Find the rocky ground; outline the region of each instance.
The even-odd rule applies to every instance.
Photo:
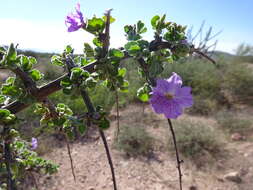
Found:
[[[105,152],[102,142],[97,133],[92,135],[91,141],[82,141],[71,144],[71,148],[76,176],[76,183],[74,180],[71,171],[69,159],[66,146],[52,148],[50,153],[47,153],[44,157],[52,160],[60,165],[59,171],[56,175],[39,178],[37,175],[37,182],[40,190],[109,190],[113,189],[110,171]],[[183,176],[183,189],[196,190],[253,190],[253,141],[246,139],[232,140],[227,138],[225,148],[226,152],[226,156],[218,158],[212,163],[207,163],[202,167],[198,167],[191,161],[185,158],[182,166]],[[133,158],[128,158],[122,153],[112,148],[111,151],[115,168],[116,176],[119,190],[175,190],[179,189],[178,182],[178,173],[176,168],[175,155],[164,147],[158,146],[151,156],[147,157]],[[121,111],[121,128],[124,125],[135,125],[135,123],[141,123],[145,124],[148,130],[160,142],[164,142],[170,135],[167,126],[166,120],[161,116],[155,116],[147,105],[145,108],[145,112],[143,116],[141,105],[131,105]],[[105,132],[109,143],[111,147],[113,146],[114,131],[116,128],[116,121],[113,121],[110,129]],[[216,122],[211,119],[193,117],[193,119],[207,120],[207,122]],[[185,115],[180,118],[192,117]]]

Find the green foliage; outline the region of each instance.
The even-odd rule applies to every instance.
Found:
[[[16,117],[13,113],[12,115],[11,113],[9,110],[5,109],[0,109],[0,124],[3,125],[7,125],[14,124],[16,119]]]
[[[148,84],[146,82],[143,87],[140,88],[137,92],[137,96],[142,102],[146,102],[148,101],[150,97],[150,93],[152,90]]]
[[[103,19],[99,18],[96,18],[95,15],[92,19],[88,19],[88,24],[86,28],[87,31],[93,34],[97,34],[103,32],[103,31],[105,27],[105,21]]]
[[[222,84],[223,89],[229,91],[236,101],[241,102],[250,103],[248,104],[252,103],[249,101],[253,95],[253,86],[250,84],[253,84],[253,71],[247,64],[239,63],[235,63],[233,64],[228,64],[226,67],[226,71],[224,72],[223,79],[223,86]]]
[[[219,107],[217,102],[216,100],[211,98],[207,98],[196,95],[195,97],[194,95],[194,102],[193,106],[188,109],[189,113],[194,114],[198,114],[208,116],[206,115],[210,115],[214,113],[218,110]]]
[[[43,74],[38,70],[36,69],[34,69],[30,71],[29,74],[34,81],[37,81],[42,79],[43,78]]]
[[[174,124],[174,128],[176,135],[178,148],[181,153],[185,156],[197,161],[197,158],[201,156],[201,155],[208,154],[215,157],[216,155],[222,151],[222,146],[223,144],[220,137],[219,133],[210,125],[200,121],[195,121],[188,119],[184,119],[186,120],[180,120],[175,122]],[[169,147],[171,149],[173,149],[174,145],[172,143],[170,138]]]
[[[32,151],[30,147],[31,147],[30,143],[20,139],[19,137],[19,133],[13,129],[9,131],[16,136],[12,135],[13,140],[11,144],[10,143],[10,147],[12,154],[12,160],[15,160],[15,162],[11,162],[10,165],[11,170],[13,177],[14,178],[16,182],[20,182],[25,177],[24,174],[26,174],[30,172],[35,172],[40,173],[46,175],[46,174],[50,174],[50,175],[57,172],[58,170],[58,166],[54,164],[50,161],[44,159],[38,156],[36,152]],[[3,152],[4,151],[0,152],[0,161],[1,159],[0,168],[0,176],[2,180],[0,182],[0,187],[7,183],[6,178],[2,177],[7,175],[7,169],[3,162],[2,162],[1,158],[3,158]],[[0,145],[0,150],[4,148],[2,142]]]
[[[40,125],[46,127],[55,128],[56,132],[58,130],[66,134],[71,140],[74,139],[75,134],[74,133],[74,129],[76,128],[80,133],[82,135],[84,134],[86,127],[86,125],[82,119],[78,119],[77,117],[73,116],[73,113],[71,109],[66,105],[62,103],[58,103],[54,111],[56,113],[52,113],[52,110],[49,110],[49,108],[44,106],[41,104],[36,104],[36,107],[34,112],[37,114],[42,115],[42,117],[40,121]]]
[[[62,58],[58,55],[54,55],[53,57],[52,55],[51,62],[53,64],[59,66],[64,66],[63,61],[62,63]]]
[[[117,142],[115,139],[114,145],[115,143],[115,148],[124,152],[127,156],[131,156],[134,157],[146,155],[152,151],[153,147],[154,140],[146,131],[142,126],[137,126],[139,125],[135,126],[123,126],[121,127],[121,131],[120,133]]]
[[[245,134],[250,130],[252,129],[252,124],[251,120],[245,118],[241,118],[237,115],[233,113],[226,111],[221,111],[217,113],[216,118],[218,123],[221,128],[230,133],[234,133],[238,132],[244,134]]]

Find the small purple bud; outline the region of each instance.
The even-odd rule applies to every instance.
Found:
[[[38,141],[36,137],[35,139],[33,136],[31,143],[31,148],[32,150],[36,149],[38,145]]]
[[[186,40],[181,40],[180,43],[184,45],[189,45],[188,41],[185,39]]]
[[[100,114],[97,112],[95,112],[92,117],[94,117],[92,118],[96,120],[100,119]]]

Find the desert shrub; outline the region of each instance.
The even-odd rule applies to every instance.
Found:
[[[249,99],[253,96],[253,85],[252,87],[253,81],[253,70],[249,68],[246,64],[241,63],[235,64],[237,63],[232,63],[227,65],[226,69],[223,76],[223,81],[222,88],[229,91],[234,98],[238,101],[249,103]]]
[[[217,121],[220,127],[229,132],[232,133],[238,132],[243,134],[247,132],[251,127],[252,123],[250,120],[243,118],[241,118],[237,116],[233,113],[224,111],[220,111],[216,116]]]
[[[63,72],[64,71],[60,68],[51,64],[45,64],[45,62],[43,66],[42,63],[40,66],[43,71],[44,76],[44,80],[50,81],[48,80],[53,80],[61,76]]]
[[[181,153],[183,155],[192,159],[196,159],[200,156],[208,153],[210,155],[214,157],[217,156],[220,151],[221,151],[222,143],[220,136],[219,136],[217,131],[211,126],[210,125],[203,122],[190,120],[189,119],[181,120],[175,122],[174,127],[176,135],[177,141],[178,149]],[[172,141],[170,138],[169,145],[169,149],[170,149],[174,151],[174,144],[173,146]]]
[[[122,108],[123,107],[129,104],[129,103],[139,101],[136,94],[137,94],[137,90],[142,86],[143,86],[144,82],[143,78],[140,77],[138,73],[138,63],[132,59],[127,59],[123,61],[122,60],[121,66],[126,68],[127,70],[125,78],[129,82],[129,86],[128,91],[129,92],[119,93],[120,100],[119,98],[119,104]]]
[[[114,144],[115,148],[119,150],[124,152],[128,156],[136,157],[142,155],[147,155],[151,152],[153,148],[153,144],[154,140],[146,131],[143,126],[122,126],[121,129],[120,133],[118,137],[118,140],[115,140]]]
[[[213,99],[209,98],[199,97],[201,96],[195,96],[194,98],[194,102],[193,106],[188,109],[189,113],[193,114],[210,115],[216,111],[218,106],[217,101]]]

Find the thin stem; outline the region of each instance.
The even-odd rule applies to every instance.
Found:
[[[117,190],[116,180],[115,176],[113,163],[112,160],[109,149],[106,138],[103,131],[100,129],[99,130],[100,136],[102,137],[102,141],[103,141],[107,156],[108,161],[111,169],[112,177],[113,182],[114,190]]]
[[[117,127],[116,140],[118,140],[118,137],[120,132],[120,128],[119,113],[119,100],[118,91],[117,90],[115,91],[116,105],[117,119]]]
[[[73,160],[71,155],[70,146],[69,142],[66,136],[65,137],[66,142],[67,146],[68,154],[70,160],[72,173],[75,183],[76,182],[76,178],[74,169]]]
[[[7,142],[5,142],[4,145],[4,152],[5,164],[6,166],[8,179],[7,180],[7,190],[17,190],[16,183],[15,185],[15,180],[13,179],[13,175],[12,175],[10,163],[11,161],[11,155],[10,144]]]
[[[29,172],[29,174],[31,177],[33,181],[36,188],[36,190],[39,190],[39,186],[38,186],[36,178],[32,172]]]
[[[145,104],[146,103],[142,102],[142,113],[144,117],[145,111]]]
[[[112,177],[113,182],[114,190],[117,190],[117,185],[115,175],[113,164],[109,149],[108,144],[103,131],[100,129],[99,128],[99,132],[103,142],[105,148],[108,161],[110,166]],[[95,111],[94,107],[87,92],[84,90],[79,90],[81,91],[81,95],[85,104],[86,104],[88,111],[91,114],[93,114]]]
[[[169,122],[170,129],[173,139],[174,146],[176,153],[177,166],[179,177],[179,182],[180,190],[182,190],[182,176],[181,167],[181,163],[183,163],[183,160],[180,160],[178,151],[177,147],[176,138],[172,124],[171,120],[169,118],[168,120],[168,124]]]

